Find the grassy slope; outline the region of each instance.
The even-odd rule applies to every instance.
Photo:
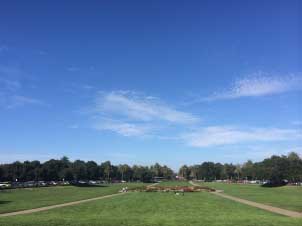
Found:
[[[275,188],[265,188],[258,185],[253,185],[231,184],[216,183],[202,183],[202,185],[206,185],[213,188],[218,189],[224,190],[225,193],[231,195],[253,201],[270,205],[290,210],[302,211],[302,187],[296,187],[286,186]]]
[[[22,210],[45,206],[62,203],[90,198],[100,196],[111,194],[118,192],[121,188],[126,186],[131,187],[140,185],[141,184],[117,184],[111,185],[104,187],[99,186],[91,187],[80,187],[68,186],[46,187],[42,188],[22,189],[18,189],[6,190],[0,191],[0,213],[10,212],[18,210]]]
[[[91,226],[95,225],[114,226],[120,225],[129,226],[157,226],[164,225],[171,226],[175,225],[206,226],[232,226],[236,225],[245,226],[295,226],[302,225],[302,219],[297,219],[276,215],[265,211],[228,200],[212,195],[206,192],[200,193],[186,193],[185,196],[177,196],[172,193],[130,193],[123,196],[106,199],[64,208],[57,209],[28,215],[0,218],[0,225],[25,226],[36,226],[41,225],[45,226],[64,225],[87,225]]]

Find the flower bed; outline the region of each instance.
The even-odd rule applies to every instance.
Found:
[[[129,190],[131,191],[150,192],[203,192],[201,191],[213,192],[216,190],[205,186],[147,186],[147,187],[132,189]]]

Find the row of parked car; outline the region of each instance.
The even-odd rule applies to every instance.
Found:
[[[0,182],[0,189],[15,188],[22,188],[37,187],[56,186],[61,185],[59,186],[70,185],[83,186],[87,185],[87,186],[91,185],[95,185],[107,183],[106,181],[102,181],[86,180],[74,180],[72,181],[36,181],[16,182]]]
[[[267,185],[272,185],[278,183],[276,184],[284,185],[301,186],[302,186],[302,182],[290,182],[287,180],[276,181],[266,180],[198,180],[196,181],[205,182],[211,182],[226,183],[230,183],[247,184],[252,184]]]

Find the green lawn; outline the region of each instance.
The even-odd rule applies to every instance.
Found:
[[[77,226],[82,225],[125,226],[232,226],[236,225],[245,226],[298,226],[302,225],[302,219],[296,219],[278,215],[212,195],[206,192],[194,193],[186,193],[185,196],[177,196],[172,193],[143,193],[136,192],[117,197],[95,201],[78,205],[27,215],[0,218],[0,225],[23,226],[42,226],[68,225]]]
[[[302,212],[302,187],[290,186],[286,186],[274,188],[270,188],[262,187],[258,185],[231,184],[217,183],[212,182],[208,183],[199,183],[199,184],[208,186],[217,189],[224,190],[224,193],[234,196],[249,200],[274,206],[290,210],[293,210]]]
[[[161,182],[157,185],[162,186],[192,186],[191,184],[186,181],[163,181],[165,182]]]
[[[117,184],[100,186],[86,187],[64,186],[48,187],[38,188],[18,189],[0,190],[0,213],[10,212],[18,210],[22,210],[45,206],[62,203],[90,198],[100,196],[116,193],[123,187],[128,186],[129,188],[143,185],[145,184],[134,183],[129,184]]]

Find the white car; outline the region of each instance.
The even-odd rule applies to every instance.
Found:
[[[0,183],[0,188],[5,188],[10,187],[10,184],[4,183]]]

